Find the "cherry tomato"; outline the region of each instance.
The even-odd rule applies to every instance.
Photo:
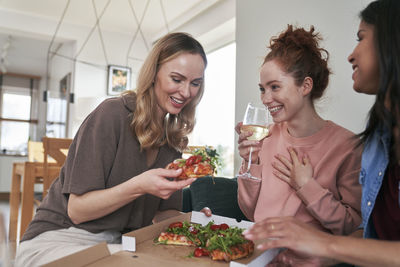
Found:
[[[196,156],[193,156],[189,157],[186,161],[185,165],[188,166],[190,166],[194,164],[196,160],[197,157]]]
[[[195,235],[196,234],[198,233],[198,230],[196,229],[192,226],[190,227],[189,228],[190,233]]]
[[[196,164],[201,162],[202,160],[202,156],[201,155],[197,155],[194,163]]]
[[[220,225],[216,224],[214,224],[210,226],[210,229],[214,231],[220,229]]]
[[[207,249],[203,248],[202,249],[202,255],[205,256],[209,256],[209,251]]]
[[[220,229],[223,230],[225,230],[229,228],[230,227],[226,224],[224,223],[220,225]]]
[[[203,249],[199,247],[194,250],[194,255],[195,257],[199,257],[203,256]]]
[[[183,227],[183,223],[181,222],[173,222],[175,223],[171,223],[169,226],[169,228],[182,228]]]

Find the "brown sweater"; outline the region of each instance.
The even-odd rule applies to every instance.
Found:
[[[163,168],[169,163],[182,155],[178,151],[165,145],[160,148],[157,158],[153,166],[147,167],[145,151],[141,152],[139,142],[132,132],[130,125],[135,107],[135,96],[127,95],[120,97],[107,99],[96,108],[84,121],[71,144],[65,164],[62,168],[59,176],[52,185],[47,196],[39,207],[33,220],[30,224],[21,241],[29,240],[46,231],[75,227],[96,233],[108,230],[124,232],[150,225],[155,214],[158,210],[181,209],[182,195],[181,190],[177,191],[167,200],[163,200],[155,196],[147,194],[140,197],[110,214],[98,219],[75,225],[67,215],[68,198],[70,193],[81,195],[90,191],[110,188],[126,181],[150,169],[157,168]]]

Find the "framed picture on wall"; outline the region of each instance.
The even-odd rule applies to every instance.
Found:
[[[107,94],[110,95],[118,95],[122,93],[123,91],[128,90],[130,89],[131,69],[128,67],[119,66],[113,65],[109,65],[108,68],[108,79]]]
[[[59,84],[60,88],[60,97],[66,99],[69,92],[70,84],[71,73],[69,73],[61,79]]]

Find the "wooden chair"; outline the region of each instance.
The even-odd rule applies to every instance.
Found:
[[[43,185],[43,198],[46,196],[51,185],[55,178],[58,177],[58,172],[56,175],[51,173],[49,169],[49,164],[51,159],[54,159],[55,163],[60,167],[63,165],[66,159],[69,147],[72,142],[72,139],[62,138],[57,138],[43,137],[42,139],[44,151],[44,163],[43,168],[44,166]]]
[[[42,142],[32,141],[28,141],[28,161],[31,162],[43,162],[44,159],[43,158],[44,153],[43,148],[43,144]]]
[[[28,157],[31,161],[19,162],[14,162],[11,186],[10,199],[10,210],[9,235],[10,252],[11,258],[14,258],[19,235],[19,240],[21,239],[34,215],[34,204],[39,206],[42,201],[35,199],[34,188],[35,184],[43,184],[43,198],[47,193],[49,188],[54,179],[59,175],[61,167],[66,159],[66,154],[73,139],[68,139],[50,138],[44,137],[42,142],[28,142]]]

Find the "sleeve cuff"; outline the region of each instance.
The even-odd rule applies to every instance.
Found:
[[[299,189],[296,193],[298,196],[305,204],[307,206],[312,203],[319,201],[326,192],[327,190],[322,187],[319,183],[314,180],[316,179],[311,179],[311,180],[307,182],[304,186]]]

